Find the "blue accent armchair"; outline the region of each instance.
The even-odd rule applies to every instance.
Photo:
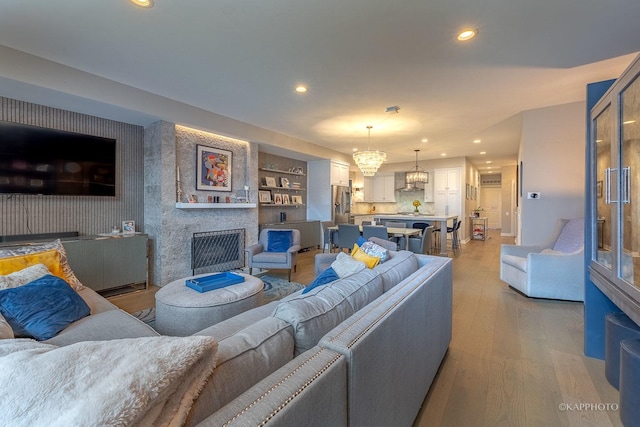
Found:
[[[291,272],[296,270],[297,254],[301,249],[300,242],[300,231],[296,229],[264,229],[260,232],[258,243],[249,246],[245,248],[247,266],[251,275],[254,268],[269,269],[288,269],[288,280],[291,281]],[[270,241],[269,236],[270,231],[278,232],[291,231],[291,245],[284,251],[274,251],[269,246]],[[271,240],[272,244],[273,247],[273,240]]]

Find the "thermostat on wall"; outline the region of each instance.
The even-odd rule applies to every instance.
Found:
[[[526,198],[531,199],[540,199],[541,197],[541,193],[539,192],[528,192],[527,195],[528,197]]]

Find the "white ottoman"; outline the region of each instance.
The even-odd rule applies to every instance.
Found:
[[[206,273],[177,280],[169,283],[158,290],[155,296],[156,300],[156,315],[155,328],[161,335],[182,336],[187,336],[248,310],[263,305],[263,281],[253,276],[245,274],[238,274],[245,278],[244,282],[228,286],[223,288],[201,293],[190,288],[184,284],[187,279],[196,278],[210,275],[213,273]]]

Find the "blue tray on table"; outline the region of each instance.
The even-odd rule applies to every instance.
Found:
[[[208,276],[203,276],[198,278],[188,279],[186,281],[186,286],[199,292],[205,292],[226,287],[238,283],[244,282],[245,278],[242,276],[229,272],[225,272],[216,274]]]

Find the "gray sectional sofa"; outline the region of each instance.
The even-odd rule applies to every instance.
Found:
[[[218,342],[216,366],[190,411],[186,425],[211,426],[242,426],[266,424],[272,426],[410,426],[415,418],[448,348],[452,331],[452,259],[414,254],[408,251],[390,252],[390,259],[378,266],[316,288],[305,294],[300,291],[283,299],[245,312],[194,334],[212,337]],[[80,293],[91,308],[92,314],[70,325],[47,343],[63,346],[77,342],[155,336],[155,331],[85,287]],[[335,254],[320,254],[316,260],[317,271],[329,265]]]

